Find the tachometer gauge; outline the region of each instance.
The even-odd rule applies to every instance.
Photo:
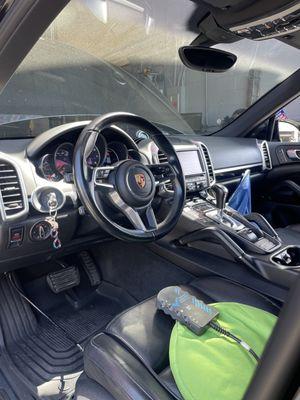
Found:
[[[41,159],[40,163],[39,168],[43,177],[49,181],[56,182],[58,182],[62,178],[60,174],[56,171],[53,156],[50,154],[45,154]]]
[[[99,149],[95,146],[89,155],[86,160],[87,165],[92,168],[99,166],[101,158],[100,154]]]
[[[56,150],[54,156],[54,161],[56,170],[63,176],[68,173],[72,173],[72,162],[74,147],[72,143],[64,143],[60,145],[59,145]]]
[[[106,156],[105,165],[111,165],[119,161],[119,159],[117,153],[113,150],[109,148],[108,148]]]

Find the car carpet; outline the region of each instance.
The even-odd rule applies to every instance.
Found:
[[[4,277],[0,282],[0,327],[2,334],[0,357],[1,361],[0,376],[0,398],[14,400],[21,398],[24,400],[36,398],[47,399],[63,399],[73,393],[76,381],[83,369],[83,355],[73,342],[68,339],[62,330],[54,326],[47,320],[41,316],[34,314],[30,306],[16,291],[9,279]],[[130,305],[113,298],[102,295],[100,291],[94,293],[88,303],[76,310],[68,302],[58,304],[46,313],[58,324],[63,327],[74,340],[80,343],[83,347],[90,337],[102,330],[114,316]],[[16,381],[23,387],[23,394],[20,398]],[[1,371],[8,372],[7,377],[2,379]]]

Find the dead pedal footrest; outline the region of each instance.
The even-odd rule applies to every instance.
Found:
[[[60,292],[68,290],[74,287],[79,285],[80,281],[80,276],[78,268],[75,266],[70,266],[58,271],[52,272],[47,275],[47,282],[51,290],[56,294],[60,293]]]

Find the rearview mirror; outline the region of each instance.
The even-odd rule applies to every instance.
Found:
[[[218,49],[200,46],[194,46],[184,46],[179,49],[179,55],[182,62],[185,66],[191,69],[196,70],[208,72],[224,72],[231,68],[235,63],[237,59],[237,56],[231,53]]]

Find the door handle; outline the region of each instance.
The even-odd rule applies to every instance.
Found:
[[[300,149],[288,149],[287,151],[287,155],[290,159],[295,160],[299,160],[300,162]]]

